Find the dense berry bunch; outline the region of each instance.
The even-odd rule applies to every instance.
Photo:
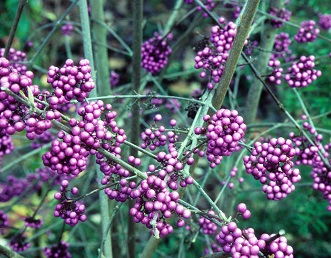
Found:
[[[49,248],[46,248],[46,246],[43,250],[44,253],[47,258],[71,258],[71,254],[68,251],[69,245],[67,242],[61,241],[60,243]]]
[[[6,202],[10,200],[14,197],[16,196],[20,196],[29,186],[31,182],[30,182],[25,178],[16,178],[16,177],[12,175],[8,175],[10,176],[7,176],[7,182],[4,184],[0,184],[2,185],[1,188],[2,190],[0,194],[0,202]]]
[[[5,129],[1,129],[3,130],[0,130],[0,163],[1,165],[2,157],[9,154],[13,151],[15,147],[12,141],[11,135],[10,137],[5,131]]]
[[[315,57],[311,55],[312,56],[304,57],[306,56],[301,56],[298,62],[293,62],[292,66],[288,68],[287,73],[284,77],[290,87],[297,88],[307,87],[309,85],[315,80],[322,75],[321,71],[319,70],[314,69],[315,65]]]
[[[0,210],[0,233],[3,235],[5,232],[5,228],[8,227],[9,223],[8,219],[8,215],[6,214],[5,213],[3,210]]]
[[[279,138],[273,138],[268,142],[263,143],[259,142],[254,142],[254,147],[251,151],[251,156],[245,156],[243,160],[247,173],[253,175],[255,179],[260,181],[263,185],[262,190],[267,194],[267,198],[271,200],[279,200],[284,198],[293,191],[294,191],[295,187],[293,183],[300,181],[301,177],[298,169],[292,169],[293,165],[292,160],[296,152],[292,145],[292,141],[288,139],[286,140],[281,137]]]
[[[279,67],[280,65],[280,61],[276,59],[272,60],[269,60],[268,65],[269,67],[273,68],[271,75],[267,78],[268,82],[278,85],[279,85],[283,82],[281,80],[283,72],[283,68]]]
[[[208,234],[212,235],[215,234],[218,228],[216,224],[208,219],[204,217],[201,216],[198,221],[201,228],[203,234]],[[216,215],[214,211],[211,210],[207,212],[209,213],[207,214]]]
[[[22,74],[22,75],[26,73],[27,69],[27,67],[24,63],[23,65],[22,62],[27,62],[26,55],[27,54],[22,51],[18,50],[13,49],[15,48],[10,48],[8,54],[8,56],[6,57],[10,63],[10,64],[18,73]],[[0,48],[0,57],[4,57],[5,48]]]
[[[26,242],[26,237],[22,234],[17,234],[19,235],[15,235],[13,239],[9,242],[9,246],[16,252],[21,252],[27,250],[32,245],[28,242]]]
[[[262,253],[268,257],[272,257],[279,258],[277,257],[289,258],[293,258],[293,250],[292,246],[288,245],[286,237],[282,236],[280,236],[272,241],[269,240],[275,236],[275,234],[273,234],[269,235],[265,233],[260,236],[260,240],[258,241],[263,241],[267,242],[265,247],[262,251]]]
[[[74,195],[78,194],[78,190],[75,186],[71,190],[67,190],[69,183],[66,179],[61,182],[60,192],[56,192],[54,195],[55,199],[60,201],[62,203],[60,203],[55,206],[54,215],[56,217],[60,217],[64,220],[66,224],[72,226],[76,225],[79,221],[83,221],[82,222],[86,221],[87,217],[84,213],[85,213],[85,205],[67,197],[67,192],[72,192],[70,193]]]
[[[210,11],[215,7],[215,4],[213,0],[206,0],[204,1],[203,2],[204,6]],[[191,4],[195,1],[193,0],[185,0],[183,1],[187,4]],[[199,11],[203,11],[203,8],[200,6],[198,6],[197,9]],[[208,17],[208,13],[204,12],[203,15],[204,17]]]
[[[154,33],[154,37],[143,43],[141,53],[142,51],[142,67],[148,72],[149,72],[154,75],[154,74],[159,73],[161,69],[165,67],[168,61],[168,57],[171,53],[172,51],[167,41],[172,39],[172,35],[171,33],[167,35],[166,39],[162,38],[162,36],[157,33]]]
[[[214,242],[211,242],[210,244],[210,248],[207,246],[204,251],[204,255],[206,256],[206,255],[215,253],[223,251],[222,250],[222,249],[219,245]]]
[[[25,217],[24,220],[24,225],[27,227],[36,228],[40,228],[43,224],[43,220],[41,219],[37,219],[33,217]]]
[[[113,88],[117,86],[119,82],[120,78],[119,74],[112,70],[110,74],[110,84],[111,88]]]
[[[236,25],[232,22],[226,23],[226,20],[222,17],[219,18],[219,24],[225,25],[223,29],[217,25],[212,27],[211,30],[210,42],[214,45],[212,46],[207,46],[202,50],[197,52],[195,59],[195,69],[204,69],[200,74],[201,79],[208,76],[209,82],[207,85],[208,89],[213,89],[214,85],[219,82],[224,70],[224,66],[229,56],[229,50],[231,49],[236,32]]]
[[[46,144],[52,141],[53,140],[55,140],[55,136],[49,131],[45,131],[41,134],[36,136],[35,140],[31,143],[31,147],[34,149],[37,149],[44,146]]]
[[[43,154],[42,159],[44,165],[49,167],[60,175],[64,174],[73,176],[74,177],[86,169],[87,161],[88,157],[90,153],[82,144],[81,138],[77,135],[65,134],[62,130],[58,134],[59,139],[53,140],[50,150]]]
[[[237,150],[238,145],[239,141],[243,139],[246,128],[242,117],[238,115],[238,113],[236,110],[220,109],[211,118],[209,115],[205,115],[203,119],[209,125],[206,127],[199,127],[195,128],[195,134],[200,135],[206,135],[207,139],[207,147],[206,154],[207,158],[210,163],[210,167],[214,168],[217,165],[222,161],[222,156],[228,156]]]
[[[73,23],[67,22],[66,24],[62,26],[61,31],[62,29],[62,34],[64,35],[71,36],[72,32],[73,32],[74,28],[72,24]]]
[[[16,101],[16,99],[8,94],[4,91],[0,89],[0,130],[5,130],[6,134],[12,135],[16,132],[20,132],[26,129],[26,134],[27,138],[32,140],[37,134],[41,134],[52,126],[52,122],[41,117],[35,113],[33,107],[31,110],[26,106]],[[44,106],[37,102],[33,104],[30,101],[31,97],[37,97],[40,93],[39,87],[36,85],[32,85],[33,72],[26,71],[25,74],[21,74],[11,66],[9,61],[4,58],[0,58],[0,82],[1,86],[11,91],[19,96],[22,91],[25,99],[29,99],[30,104],[35,106],[37,108],[43,108]]]
[[[287,244],[287,239],[283,236],[277,236],[277,238],[273,239],[274,235],[262,234],[259,240],[255,235],[254,228],[249,228],[242,230],[238,228],[235,222],[231,222],[227,225],[224,225],[219,233],[216,237],[216,240],[222,245],[224,253],[231,253],[232,257],[242,257],[259,258],[261,253],[266,257],[289,258],[293,258],[293,248]]]
[[[152,228],[153,236],[159,237],[163,237],[173,232],[173,227],[166,221],[174,214],[181,218],[187,219],[191,216],[191,212],[178,203],[179,197],[179,193],[175,191],[169,192],[166,187],[166,182],[160,178],[152,175],[142,181],[138,189],[131,192],[130,197],[136,200],[134,207],[130,209],[130,213],[136,223],[140,222],[148,228]],[[184,220],[180,220],[181,223]]]
[[[275,8],[271,8],[269,11],[269,14],[277,17],[283,20],[273,19],[271,19],[271,23],[274,28],[278,28],[282,27],[284,23],[283,21],[289,21],[291,17],[292,13],[288,10],[285,8],[279,9]]]
[[[286,59],[287,56],[291,54],[291,50],[289,48],[291,41],[289,34],[282,32],[281,33],[276,35],[275,38],[273,49],[275,53],[273,53],[272,52],[270,60],[271,59],[281,58]]]
[[[325,30],[329,30],[331,27],[331,15],[329,14],[320,14],[319,17],[319,21],[318,23],[321,28]]]
[[[146,128],[144,132],[142,132],[140,136],[142,141],[143,141],[140,145],[141,148],[145,149],[148,147],[152,151],[161,146],[165,146],[167,142],[167,135],[163,132],[165,132],[165,127],[161,125],[162,126],[158,126],[156,123],[162,120],[162,116],[159,114],[157,114],[154,119],[155,122],[150,128]]]
[[[178,158],[178,153],[174,143],[168,143],[168,149],[169,153],[161,152],[157,153],[157,161],[161,163],[162,167],[158,173],[158,177],[162,179],[162,180],[166,180],[168,187],[173,190],[178,190],[178,182],[181,187],[185,187],[189,184],[194,183],[191,176],[185,177],[182,172],[184,165]],[[150,172],[155,172],[155,166],[154,166],[149,167]]]
[[[311,42],[315,41],[315,40],[320,32],[320,31],[316,26],[316,22],[312,20],[307,20],[309,21],[303,21],[300,25],[299,31],[298,32],[294,37],[294,39],[298,42],[302,43]]]
[[[49,67],[47,82],[51,84],[54,90],[54,94],[49,100],[50,107],[55,109],[59,106],[68,102],[75,99],[81,102],[87,97],[89,92],[95,88],[95,85],[92,79],[90,63],[87,59],[81,59],[77,67],[72,59],[67,59],[64,66],[60,68],[53,66]]]

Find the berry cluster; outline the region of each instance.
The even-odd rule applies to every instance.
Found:
[[[318,23],[321,28],[325,30],[329,30],[331,27],[331,15],[329,14],[320,14],[319,17],[319,21]]]
[[[208,219],[204,217],[201,216],[198,221],[202,231],[202,233],[207,235],[211,235],[215,234],[218,228],[216,224]],[[207,212],[209,213],[207,214],[216,215],[214,211],[211,210]]]
[[[21,63],[23,62],[27,62],[26,55],[26,53],[22,51],[18,50],[13,49],[15,48],[10,48],[8,53],[8,57],[7,58],[10,63],[10,64],[16,71],[22,75],[24,75],[25,74],[27,70],[27,66],[24,64]],[[4,57],[5,48],[0,48],[0,57]]]
[[[54,140],[55,140],[55,136],[49,131],[45,131],[41,134],[36,136],[35,140],[31,143],[31,147],[34,149],[37,149]]]
[[[196,127],[194,131],[198,135],[206,135],[207,139],[207,146],[206,155],[212,169],[222,161],[222,156],[228,156],[238,149],[238,145],[239,141],[243,139],[246,128],[242,117],[238,115],[238,113],[236,110],[220,109],[211,118],[209,115],[205,115],[203,118],[206,123],[208,123],[208,127]]]
[[[167,35],[166,39],[165,39],[160,35],[158,33],[154,33],[154,37],[143,43],[141,53],[142,51],[142,67],[148,72],[149,72],[154,75],[154,74],[159,73],[161,69],[165,67],[168,61],[168,57],[171,53],[172,51],[168,44],[167,40],[171,40],[172,39],[172,35],[171,33]]]
[[[83,221],[82,222],[86,221],[87,217],[84,213],[86,208],[85,209],[85,205],[67,197],[66,193],[69,192],[67,189],[69,185],[69,181],[64,179],[61,183],[60,192],[56,192],[54,195],[54,199],[61,201],[61,203],[60,203],[55,206],[54,215],[56,217],[60,217],[64,220],[66,224],[72,226],[76,225],[79,221]],[[73,195],[74,195],[78,194],[78,189],[74,186],[70,191]]]
[[[144,132],[142,132],[140,136],[142,141],[143,141],[140,145],[141,148],[146,149],[148,146],[151,151],[154,151],[157,147],[164,146],[166,145],[167,141],[167,137],[164,133],[165,131],[165,127],[163,126],[159,126],[155,123],[162,120],[162,116],[158,113],[154,118],[155,124],[150,127],[151,128],[146,128]]]
[[[320,70],[316,70],[314,69],[315,65],[315,57],[311,55],[312,56],[304,57],[306,56],[301,56],[298,62],[293,62],[292,66],[288,68],[287,72],[288,72],[284,77],[290,87],[297,88],[307,87],[309,85],[315,80],[322,75],[321,71]]]
[[[213,0],[205,0],[203,3],[206,8],[210,11],[215,7],[215,2],[214,4]],[[192,4],[193,2],[193,0],[184,0],[184,3],[188,4]],[[199,11],[203,11],[203,8],[200,6],[198,6],[197,9]],[[208,13],[204,12],[203,15],[204,17],[208,17]]]
[[[272,60],[271,58],[268,63],[268,66],[272,68],[273,68],[273,70],[271,74],[267,79],[267,81],[274,84],[279,85],[282,83],[281,78],[282,78],[283,68],[279,67],[280,65],[280,61],[276,59]]]
[[[68,22],[66,24],[62,26],[61,31],[62,29],[62,34],[64,35],[71,36],[72,33],[74,29],[74,25],[73,27],[72,23]]]
[[[26,137],[31,140],[35,138],[36,135],[41,134],[47,129],[51,128],[52,124],[49,120],[41,117],[32,110],[17,101],[14,97],[9,95],[4,91],[0,89],[0,131],[5,130],[5,134],[11,135],[17,132],[20,132],[26,129]],[[11,66],[9,61],[4,58],[0,58],[0,82],[1,86],[6,88],[23,98],[28,99],[30,104],[37,108],[43,109],[44,105],[38,102],[31,103],[30,97],[38,97],[40,93],[39,87],[36,85],[32,85],[33,72],[26,71],[25,74],[21,74]],[[21,96],[19,92],[24,92],[24,96]]]
[[[4,129],[0,130],[0,165],[3,157],[4,156],[10,154],[14,149],[15,147],[12,141],[12,138],[6,133]]]
[[[261,252],[265,257],[274,257],[293,258],[293,248],[287,244],[287,239],[283,236],[277,236],[277,238],[273,239],[275,235],[262,234],[259,240],[255,235],[254,228],[249,228],[242,230],[238,228],[236,222],[230,222],[229,224],[223,225],[221,230],[217,236],[216,235],[216,240],[222,245],[224,253],[231,253],[232,257],[245,257],[256,258],[260,257]]]
[[[67,59],[64,66],[60,68],[55,66],[51,66],[48,71],[48,75],[47,82],[51,84],[54,90],[54,95],[49,98],[49,104],[51,108],[56,109],[61,105],[67,103],[72,100],[75,99],[80,102],[84,101],[90,91],[96,88],[91,75],[91,69],[90,65],[89,60],[85,59],[80,59],[78,66],[75,65],[73,60]]]
[[[118,85],[120,78],[119,74],[112,70],[110,74],[110,84],[111,88],[115,88]]]
[[[231,49],[236,32],[236,25],[232,22],[226,23],[225,18],[221,17],[219,19],[219,23],[225,25],[224,28],[219,27],[218,25],[211,28],[211,32],[210,41],[214,46],[207,46],[202,50],[197,52],[195,59],[195,63],[194,67],[197,69],[204,69],[200,74],[200,78],[205,78],[208,71],[209,83],[206,85],[209,90],[213,89],[215,84],[219,82],[224,70],[224,66],[229,56],[229,50]]]
[[[152,228],[153,234],[157,237],[163,237],[173,232],[173,227],[166,221],[174,214],[185,219],[189,218],[191,216],[191,212],[178,203],[179,197],[179,193],[175,191],[169,192],[166,187],[166,182],[160,178],[153,175],[143,180],[138,188],[130,193],[130,197],[136,200],[134,207],[130,209],[130,214],[136,223],[140,222],[148,228]],[[179,220],[181,225],[183,220]]]
[[[43,248],[43,251],[46,257],[49,258],[67,258],[71,258],[71,254],[68,251],[69,245],[67,242],[61,241],[60,243],[49,248]]]
[[[33,217],[25,217],[24,220],[24,225],[27,227],[36,228],[40,228],[43,224],[43,220],[41,219],[37,219]]]
[[[9,223],[8,219],[8,215],[6,214],[5,213],[3,210],[0,210],[0,233],[3,235],[5,232],[5,228],[8,227]]]
[[[23,234],[19,234],[14,236],[9,243],[9,246],[16,252],[21,252],[27,250],[32,245],[28,242],[26,242],[26,238]]]
[[[280,137],[281,138],[273,138],[268,142],[263,143],[259,142],[254,142],[254,147],[251,151],[251,156],[246,156],[243,158],[245,167],[247,173],[253,175],[255,179],[260,181],[263,185],[262,190],[267,194],[267,198],[271,200],[280,200],[284,198],[293,191],[296,187],[292,184],[301,180],[299,169],[292,169],[293,165],[292,160],[296,153],[295,148],[293,148],[291,140]]]
[[[286,57],[287,56],[291,54],[291,50],[289,48],[291,41],[289,34],[282,32],[275,36],[275,39],[273,49],[276,53],[272,53],[270,59],[272,60],[277,58],[281,58],[285,59]]]
[[[303,43],[310,42],[314,42],[320,32],[320,31],[316,26],[316,22],[312,20],[307,20],[309,21],[303,21],[300,25],[300,27],[298,32],[294,37],[294,39],[298,42]]]
[[[277,17],[283,20],[275,19],[271,19],[271,23],[274,28],[279,28],[283,26],[284,25],[284,21],[289,21],[291,18],[292,13],[288,10],[285,8],[279,9],[275,8],[271,8],[269,11],[269,14]]]

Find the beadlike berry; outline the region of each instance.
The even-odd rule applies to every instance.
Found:
[[[207,145],[206,156],[211,168],[213,168],[221,162],[223,156],[228,156],[237,150],[238,145],[239,141],[243,139],[246,128],[243,119],[236,110],[220,109],[211,118],[209,115],[205,115],[203,120],[209,124],[206,128],[200,127],[195,128],[195,134],[200,135],[206,135],[207,141]]]
[[[198,51],[195,60],[195,69],[204,69],[200,74],[200,78],[207,78],[209,82],[208,81],[207,87],[209,90],[213,89],[215,84],[219,82],[221,77],[223,73],[225,64],[229,56],[229,51],[232,47],[233,41],[237,31],[236,26],[233,22],[226,23],[226,20],[222,17],[219,18],[219,23],[223,25],[224,23],[224,28],[222,28],[217,25],[212,27],[211,30],[210,41],[212,45],[204,47],[201,51]]]
[[[294,183],[295,183],[301,180],[299,169],[292,169],[293,165],[292,160],[296,153],[291,140],[280,137],[281,138],[273,138],[268,142],[263,143],[259,142],[254,142],[254,147],[251,151],[251,155],[243,158],[245,167],[247,173],[252,175],[255,179],[260,181],[263,185],[262,190],[267,194],[267,198],[271,200],[279,200],[284,198],[295,189]]]
[[[287,73],[284,77],[290,87],[297,88],[301,88],[306,87],[312,83],[315,80],[322,75],[321,71],[319,70],[314,69],[315,65],[315,57],[311,55],[312,56],[305,57],[307,56],[301,56],[298,62],[293,62],[292,66],[288,68]]]
[[[71,36],[74,29],[73,25],[71,24],[73,23],[67,22],[66,24],[62,26],[61,31],[62,29],[62,34],[64,35]]]
[[[283,20],[275,19],[271,19],[271,23],[273,27],[278,28],[282,27],[284,24],[285,23],[281,20],[288,21],[289,21],[291,17],[292,13],[288,10],[285,8],[279,9],[275,8],[271,8],[269,11],[269,14],[277,17],[278,18],[282,19]]]
[[[142,44],[142,51],[141,49],[142,55],[142,67],[148,72],[149,72],[154,75],[154,74],[159,73],[161,69],[165,67],[168,61],[168,57],[171,53],[172,51],[167,41],[168,40],[172,39],[172,34],[168,34],[168,36],[164,39],[158,33],[154,33],[154,36],[150,39]]]
[[[329,30],[331,27],[331,15],[329,14],[319,14],[319,19],[318,23],[320,27],[324,30]]]
[[[59,242],[61,243],[52,246],[48,248],[47,247],[43,248],[43,251],[46,257],[49,258],[71,258],[71,255],[68,250],[70,244],[64,241]]]
[[[316,26],[316,22],[312,20],[306,20],[308,21],[303,21],[300,25],[299,31],[298,32],[294,37],[294,39],[298,42],[303,43],[310,42],[314,42],[320,32],[320,31]]]

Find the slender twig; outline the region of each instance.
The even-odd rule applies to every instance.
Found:
[[[6,257],[9,258],[24,258],[24,257],[8,248],[4,247],[5,246],[0,245],[0,253]]]
[[[14,20],[13,24],[11,27],[10,34],[9,32],[8,40],[6,44],[4,55],[4,57],[8,58],[9,51],[13,41],[17,28],[18,24],[22,14],[24,7],[28,1],[29,0],[20,0]]]

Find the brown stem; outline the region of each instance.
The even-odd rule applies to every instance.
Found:
[[[24,8],[24,7],[28,1],[26,0],[20,0],[15,17],[14,22],[11,28],[7,43],[5,48],[4,57],[7,58],[9,53],[9,50],[12,44],[19,21]]]

